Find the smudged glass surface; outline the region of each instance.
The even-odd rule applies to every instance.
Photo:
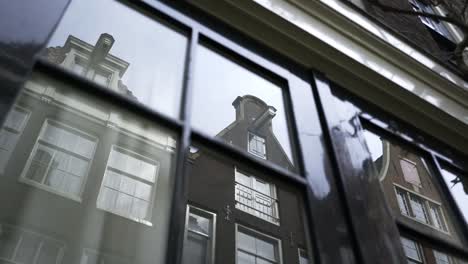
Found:
[[[463,220],[457,217],[454,210],[446,197],[434,171],[435,167],[431,166],[424,158],[414,151],[402,145],[387,140],[367,130],[364,134],[374,164],[376,168],[377,177],[380,181],[388,205],[396,218],[407,225],[411,228],[430,235],[441,240],[449,241],[460,246],[466,246],[467,242],[462,233]],[[459,183],[455,187],[454,191],[459,191],[463,184]],[[443,176],[449,181],[450,175],[446,171]]]
[[[71,3],[48,44],[44,54],[47,60],[99,84],[105,87],[175,118],[178,118],[187,44],[187,37],[184,32],[169,24],[156,18],[152,19],[137,11],[115,0],[79,0]]]
[[[121,107],[85,94],[78,89],[57,81],[42,74],[34,73],[23,89],[0,131],[0,154],[1,166],[0,191],[0,258],[2,263],[75,263],[79,264],[118,263],[162,263],[165,257],[172,192],[175,154],[177,148],[175,133],[157,124],[129,112]],[[15,138],[11,142],[4,138]]]
[[[282,87],[267,77],[251,69],[252,68],[233,58],[209,44],[204,44],[197,47],[194,82],[193,117],[193,123],[194,127],[210,135],[217,137],[257,158],[267,160],[290,170],[295,170],[295,161],[291,146],[285,107]]]
[[[240,163],[214,152],[202,146],[191,148],[188,164],[190,170],[188,188],[188,201],[189,207],[196,207],[207,212],[203,217],[207,218],[211,214],[209,223],[216,223],[215,233],[203,231],[210,230],[207,220],[201,221],[198,216],[197,224],[198,228],[194,228],[195,216],[188,214],[184,247],[184,255],[200,256],[204,253],[208,252],[200,263],[235,263],[269,263],[299,263],[301,257],[307,263],[312,263],[311,251],[307,250],[310,243],[304,215],[304,207],[302,189],[295,185],[278,179],[272,175],[248,168]],[[191,238],[195,232],[201,237],[205,237],[204,244]],[[184,257],[185,263],[194,263],[192,258]],[[194,255],[194,249],[198,249],[198,253]]]

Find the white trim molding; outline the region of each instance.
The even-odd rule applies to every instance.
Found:
[[[468,125],[468,83],[451,71],[410,46],[396,36],[380,26],[349,6],[337,0],[306,1],[302,0],[253,0],[253,1],[324,42],[336,49],[344,55],[363,65],[408,91],[414,94],[464,123]]]

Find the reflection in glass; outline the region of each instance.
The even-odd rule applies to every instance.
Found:
[[[210,228],[213,217],[206,213],[191,210],[188,214],[187,227],[186,233],[196,232],[199,238],[196,243],[187,236],[185,243],[185,248],[193,250],[188,253],[208,259],[214,259],[214,263],[232,263],[234,259],[239,263],[297,263],[299,259],[298,253],[300,249],[307,249],[307,231],[304,225],[302,190],[291,183],[282,181],[270,175],[254,170],[202,147],[191,147],[189,163],[188,203],[197,207],[199,211],[216,213],[219,220],[212,226],[216,233],[216,254],[203,250],[208,241],[203,243],[202,237],[211,238]],[[300,256],[310,256],[305,253]]]
[[[195,67],[193,111],[194,126],[199,129],[247,152],[256,157],[268,160],[290,170],[294,170],[294,162],[287,122],[282,88],[268,79],[227,58],[204,45],[200,45],[197,49],[197,58]]]
[[[13,149],[7,152],[0,152],[0,156],[10,155],[9,162],[5,163],[4,172],[0,180],[0,248],[0,262],[32,264],[69,263],[83,264],[122,263],[142,264],[163,262],[165,254],[170,211],[173,167],[176,150],[175,133],[128,112],[119,106],[109,104],[83,93],[78,89],[39,74],[33,74],[32,79],[26,83],[4,126],[6,130],[22,131]],[[0,160],[9,160],[3,156]]]
[[[466,245],[466,241],[461,235],[460,227],[462,223],[455,217],[453,209],[450,207],[438,181],[430,170],[426,161],[419,155],[397,144],[392,143],[366,130],[364,135],[380,180],[388,205],[398,220],[405,223],[412,228],[421,232],[430,233],[438,238],[455,243],[461,246]]]
[[[468,179],[466,179],[466,176],[460,176],[446,169],[442,169],[442,175],[453,197],[457,204],[459,209],[463,215],[466,223],[468,223]]]
[[[238,263],[281,263],[281,260],[279,259],[281,248],[279,240],[266,236],[266,235],[238,225],[237,228],[237,234],[238,238],[237,243],[237,251]]]
[[[407,258],[408,263],[413,264],[421,263],[434,264],[463,264],[468,263],[460,259],[444,252],[433,248],[427,245],[421,240],[410,239],[405,237],[401,237],[401,243],[405,254]]]
[[[187,215],[187,219],[184,245],[183,254],[183,259],[182,263],[187,264],[212,264],[214,259],[215,237],[215,233],[214,228],[216,224],[216,214],[192,206],[188,206]]]
[[[87,78],[100,85],[176,118],[179,112],[179,101],[182,83],[187,43],[187,38],[185,34],[164,22],[151,19],[116,1],[110,0],[82,0],[71,2],[66,13],[47,46],[45,55],[48,60]]]
[[[15,148],[19,138],[25,127],[30,114],[29,110],[16,106],[11,109],[9,114],[6,119],[3,126],[0,131],[0,173],[3,173],[6,166]]]

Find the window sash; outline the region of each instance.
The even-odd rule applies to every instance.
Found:
[[[183,259],[182,263],[187,264],[191,263],[198,264],[210,264],[214,263],[215,241],[216,214],[212,213],[196,207],[189,205],[187,207],[186,219],[185,234],[183,253]],[[201,263],[196,262],[196,260],[186,255],[189,249],[191,241],[190,242],[189,237],[197,237],[204,240],[204,252],[200,256],[204,256]],[[206,231],[200,230],[195,230],[192,225],[191,227],[190,220],[191,215],[195,219],[205,219],[207,224]],[[200,229],[204,229],[201,226]]]
[[[265,138],[261,137],[250,132],[248,134],[248,149],[249,153],[253,154],[259,157],[266,159],[266,148],[265,144],[266,142]]]
[[[280,256],[281,249],[281,245],[279,240],[275,238],[270,237],[261,233],[257,231],[242,227],[243,226],[236,225],[237,229],[236,231],[237,233],[236,238],[237,264],[239,260],[239,253],[241,253],[254,257],[257,263],[257,259],[270,263],[281,263],[281,254]],[[273,255],[269,256],[261,255],[259,247],[259,242],[264,243],[271,245],[273,249]],[[253,239],[253,248],[249,245],[240,245],[241,241],[238,237],[242,234],[248,238]]]
[[[272,184],[258,179],[253,176],[249,176],[236,170],[235,173],[236,174],[235,181],[235,194],[236,208],[245,212],[256,216],[267,221],[277,224],[279,223],[278,202],[276,198],[276,187]],[[266,187],[267,190],[259,190],[260,185],[262,187]]]
[[[105,171],[98,197],[97,204],[98,208],[118,215],[132,220],[146,224],[151,225],[152,211],[154,204],[154,199],[157,181],[159,164],[155,161],[151,163],[155,168],[149,180],[134,173],[129,172],[128,170],[122,171],[122,168],[116,169],[111,163],[117,151],[121,158],[128,158],[132,161],[140,162],[139,161],[148,163],[151,159],[126,149],[114,145],[111,149]],[[141,194],[143,190],[140,188],[145,188],[146,194],[144,198]]]
[[[430,224],[429,217],[428,219],[427,209],[423,200],[420,198],[412,194],[409,194],[410,198],[410,203],[412,212],[412,216],[417,220],[418,220],[427,224]]]
[[[422,254],[420,246],[418,243],[412,240],[402,237],[401,236],[401,241],[405,254],[405,255],[409,261],[414,261],[417,263],[423,263]]]
[[[86,180],[97,143],[97,139],[69,126],[59,123],[59,122],[46,119],[26,165],[20,177],[21,181],[66,197],[74,200],[81,201],[81,196]],[[48,154],[47,160],[40,161],[36,160],[40,150]],[[64,137],[68,137],[68,142],[73,142],[72,145],[63,144],[61,141]],[[54,133],[46,136],[47,131],[51,132],[50,127],[56,128]],[[83,152],[82,146],[87,143],[88,150]],[[72,170],[81,170],[81,175],[76,173]]]
[[[436,229],[444,232],[448,232],[447,224],[443,213],[442,206],[428,200],[428,199],[399,187],[395,186],[395,190],[396,196],[400,210],[401,214],[411,218],[417,221],[422,222],[431,226]],[[404,213],[408,211],[408,214]]]

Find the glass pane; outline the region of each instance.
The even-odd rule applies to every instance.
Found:
[[[31,110],[25,130],[20,137],[0,181],[0,258],[2,263],[46,264],[67,263],[86,263],[101,264],[105,263],[146,264],[164,262],[169,229],[174,167],[177,152],[176,133],[161,126],[154,120],[147,120],[124,109],[119,105],[114,105],[84,93],[80,89],[33,72],[32,79],[26,82],[23,92],[18,97],[16,104]],[[136,164],[127,172],[109,168],[109,156],[116,146],[122,146],[135,157]],[[158,171],[151,182],[137,176]],[[150,160],[159,165],[157,169],[147,169]],[[48,100],[42,99],[47,88]]]
[[[271,260],[276,260],[276,258],[275,254],[276,254],[275,244],[273,241],[273,243],[258,238],[257,237],[256,242],[257,255],[265,258]]]
[[[234,259],[239,263],[298,263],[298,250],[307,248],[308,243],[307,230],[304,223],[302,187],[281,180],[270,174],[250,168],[221,154],[197,145],[191,149],[189,167],[191,165],[188,186],[188,203],[207,210],[218,213],[218,220],[215,227],[216,233],[215,240],[216,252],[214,263],[231,263]],[[198,216],[187,219],[189,228],[195,225],[195,222],[202,223]],[[248,182],[249,178],[254,184],[249,187],[242,185],[237,181]],[[272,190],[274,186],[274,192],[266,192],[265,189]],[[200,234],[202,228],[196,228]],[[200,215],[205,218],[208,216]],[[269,196],[275,194],[275,197]]]
[[[186,264],[206,264],[208,258],[207,254],[209,245],[208,240],[206,237],[197,234],[192,232],[188,232],[187,239],[184,246],[184,250],[183,263]]]
[[[189,215],[189,219],[188,228],[189,230],[205,234],[209,236],[210,234],[210,219],[191,213]]]
[[[72,1],[59,25],[47,46],[45,55],[48,60],[85,77],[105,87],[164,113],[174,118],[178,118],[186,52],[188,41],[186,34],[165,22],[150,18],[116,1],[110,0],[83,0]]]
[[[447,264],[464,264],[468,262],[462,260],[462,259],[442,250],[436,249],[429,245],[424,241],[419,239],[407,238],[401,237],[401,242],[409,263],[414,263]]]
[[[446,169],[442,169],[442,175],[446,184],[458,206],[459,209],[463,215],[466,223],[468,223],[468,180],[466,176],[458,175]]]
[[[195,127],[251,154],[256,157],[268,160],[290,170],[295,170],[295,165],[286,115],[287,110],[284,104],[283,89],[273,81],[245,67],[241,63],[231,59],[212,48],[201,44],[197,49],[197,58],[195,67],[193,111],[193,123]]]
[[[412,150],[399,144],[391,142],[368,131],[367,130],[364,134],[373,162],[375,168],[388,204],[393,213],[397,219],[414,229],[432,236],[438,239],[452,242],[460,246],[464,247],[468,244],[466,240],[462,235],[461,228],[463,223],[455,215],[453,209],[445,196],[441,185],[433,172],[435,167],[430,165],[427,161],[418,154]]]
[[[256,264],[255,259],[255,257],[251,255],[239,251],[237,255],[237,263],[235,264]]]

